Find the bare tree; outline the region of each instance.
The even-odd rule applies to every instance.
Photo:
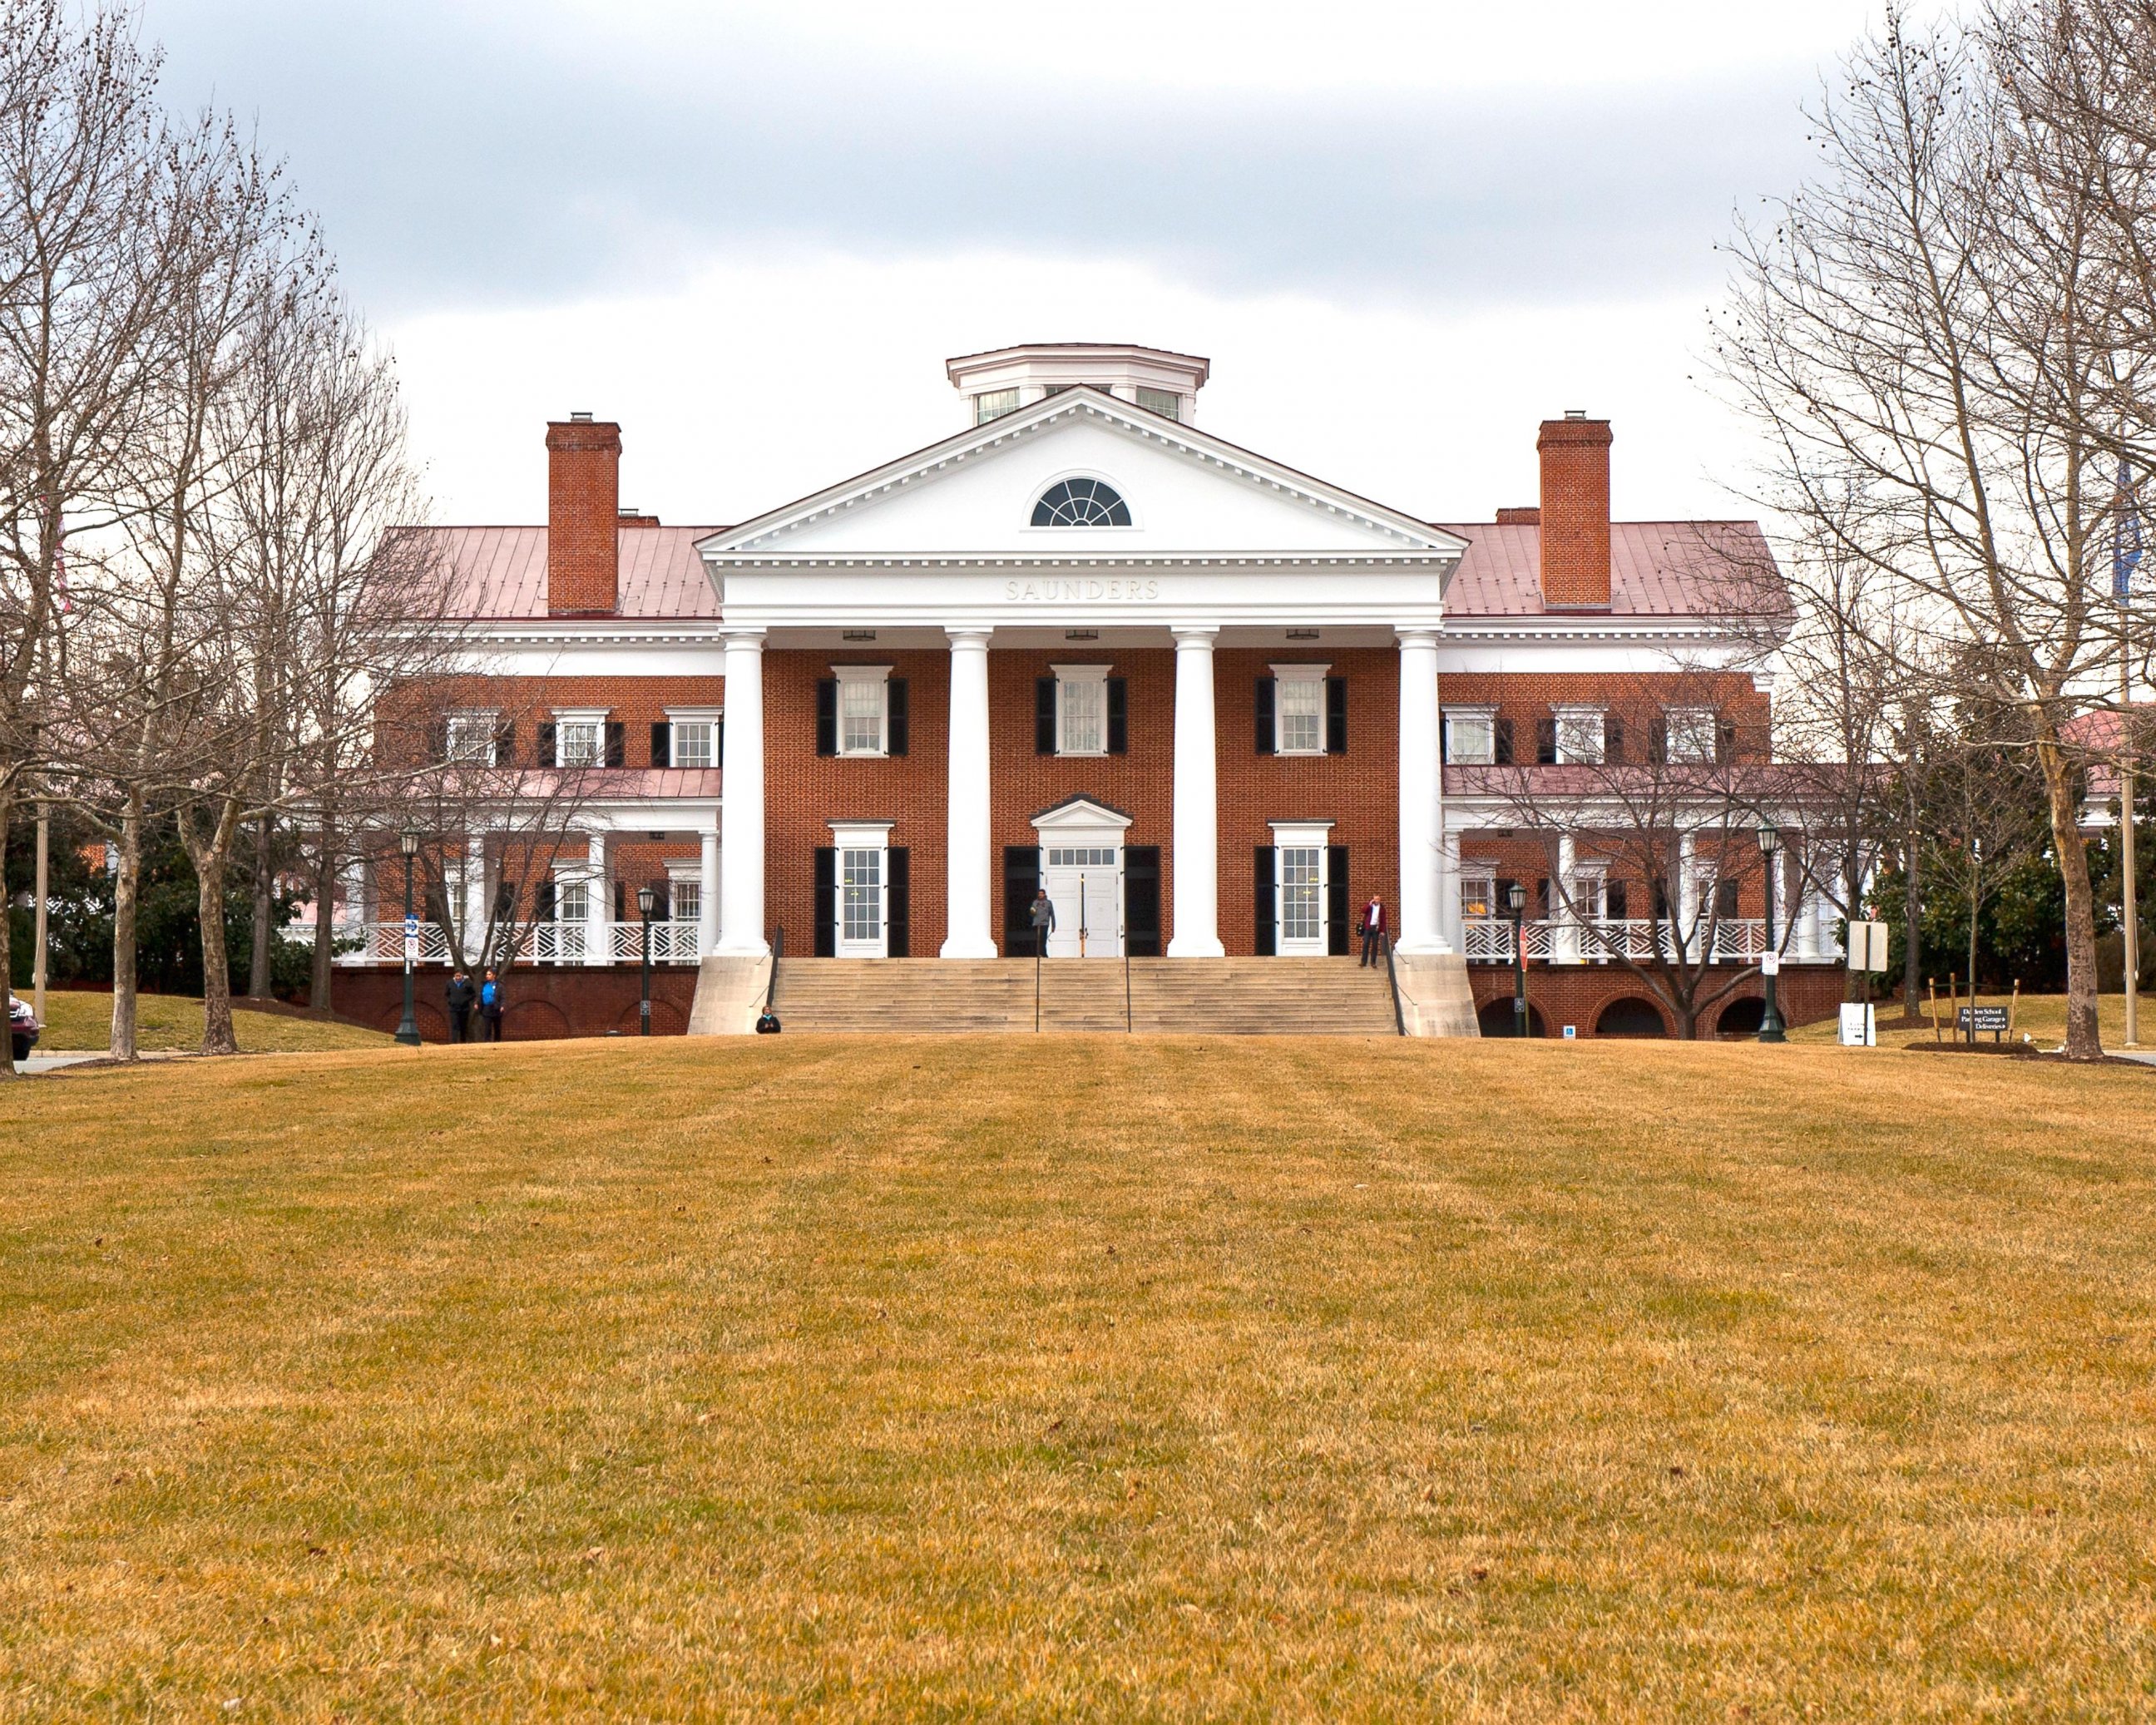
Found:
[[[2120,453],[2115,404],[2133,389],[2147,340],[2124,319],[2118,262],[2095,241],[2116,185],[2084,144],[2030,112],[2003,70],[2000,41],[1945,27],[1928,39],[1912,35],[1897,13],[1851,57],[1845,75],[1812,117],[1824,163],[1818,180],[1779,206],[1771,224],[1741,226],[1732,245],[1732,292],[1715,326],[1718,373],[1768,441],[1764,502],[1843,560],[1898,590],[1895,613],[1907,630],[1894,670],[1955,711],[2010,712],[2041,766],[2066,904],[2070,1055],[2098,1055],[2092,893],[2076,829],[2078,777],[2066,734],[2115,646],[2104,608],[2110,486],[2098,479]]]
[[[163,255],[149,213],[169,158],[169,141],[155,100],[157,59],[137,49],[126,12],[99,9],[80,28],[62,0],[0,0],[0,846],[26,781],[65,735],[53,710],[53,690],[65,671],[68,539],[93,543],[125,513],[125,467],[162,352]],[[0,916],[0,976],[9,969],[8,921]],[[8,1050],[0,1050],[0,1076],[13,1073]]]

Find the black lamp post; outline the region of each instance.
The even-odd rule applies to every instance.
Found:
[[[1506,897],[1513,927],[1516,977],[1514,1007],[1515,1036],[1523,1039],[1529,1035],[1529,1011],[1527,991],[1523,915],[1527,896],[1525,888],[1516,881],[1507,887]]]
[[[649,1037],[651,1028],[651,925],[657,902],[655,889],[648,882],[637,889],[637,902],[641,919],[642,951],[642,973],[639,1011],[640,1035]]]
[[[1764,919],[1763,968],[1764,1000],[1762,1026],[1758,1040],[1763,1043],[1781,1044],[1786,1040],[1784,1024],[1778,1008],[1777,990],[1779,963],[1774,927],[1774,889],[1779,862],[1779,834],[1774,824],[1765,823],[1758,829],[1758,839],[1764,863]]]
[[[414,995],[414,971],[418,943],[413,920],[413,879],[420,838],[408,829],[399,834],[399,847],[403,860],[404,950],[403,1015],[393,1040],[402,1045],[416,1047],[422,1040],[416,1021]]]

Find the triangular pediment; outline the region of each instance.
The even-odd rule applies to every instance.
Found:
[[[968,557],[1133,560],[1189,556],[1321,557],[1457,555],[1465,543],[1452,534],[1081,385],[700,542],[699,551],[715,562],[819,557]],[[1128,509],[1129,525],[1034,526],[1037,501],[1067,480],[1111,487]]]
[[[1133,824],[1133,817],[1081,793],[1067,798],[1033,816],[1031,824],[1038,831],[1047,832],[1066,829],[1099,829],[1107,828],[1126,829]]]

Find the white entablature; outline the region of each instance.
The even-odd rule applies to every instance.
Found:
[[[1095,390],[1080,387],[704,541],[698,546],[732,626],[899,625],[964,617],[983,625],[1164,624],[1173,616],[1227,624],[1286,622],[1435,628],[1441,619],[1443,587],[1466,547],[1460,538],[1198,432],[1132,410]],[[1057,488],[1078,480],[1117,518],[1107,526],[1034,525]]]

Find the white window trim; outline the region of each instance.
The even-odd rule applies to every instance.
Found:
[[[1137,507],[1124,483],[1100,468],[1080,467],[1052,473],[1034,482],[1024,502],[1020,532],[1024,535],[1067,536],[1074,533],[1103,534],[1139,531],[1144,524]],[[1032,511],[1046,493],[1062,482],[1079,479],[1091,480],[1112,488],[1131,516],[1129,526],[1096,526],[1084,527],[1034,526],[1031,521]]]
[[[1275,949],[1276,956],[1322,956],[1329,947],[1330,860],[1331,834],[1334,821],[1274,821],[1267,823],[1274,839]],[[1317,932],[1314,955],[1306,943],[1299,943],[1290,952],[1286,928],[1285,885],[1281,879],[1281,852],[1291,849],[1315,849],[1318,853],[1317,904]]]
[[[444,738],[444,751],[452,763],[464,759],[458,755],[455,733],[461,724],[478,723],[485,726],[485,747],[480,753],[464,764],[480,764],[490,768],[499,764],[498,756],[501,714],[499,709],[461,709],[450,711],[446,717]]]
[[[667,707],[663,710],[670,725],[668,762],[674,767],[680,767],[680,728],[685,724],[704,724],[712,726],[713,751],[709,769],[715,769],[720,767],[717,726],[723,721],[723,706],[686,707]]]
[[[1296,757],[1313,757],[1327,754],[1330,742],[1327,704],[1322,687],[1331,671],[1330,664],[1276,664],[1270,665],[1276,685],[1274,707],[1274,751],[1276,755]],[[1321,685],[1317,702],[1318,744],[1314,747],[1288,748],[1283,745],[1284,702],[1280,691],[1282,685],[1313,683]]]
[[[834,665],[830,668],[839,685],[835,742],[837,756],[850,758],[878,758],[889,757],[890,735],[889,683],[893,668],[891,665]],[[873,749],[850,748],[846,746],[846,692],[849,685],[877,685],[880,691],[878,744]]]
[[[605,762],[606,746],[606,727],[612,709],[555,709],[551,712],[555,728],[555,768],[568,768],[571,764],[563,757],[566,726],[588,723],[595,727],[597,732],[595,759],[589,762],[575,764],[589,768],[603,768]]]
[[[1664,755],[1668,764],[1691,765],[1714,765],[1720,747],[1720,715],[1712,706],[1686,706],[1664,708]],[[1703,727],[1707,745],[1705,754],[1677,755],[1674,745],[1680,721],[1697,721]]]
[[[1499,708],[1494,704],[1484,705],[1446,706],[1443,710],[1443,753],[1445,762],[1465,765],[1496,765]],[[1452,728],[1455,718],[1480,718],[1489,726],[1489,748],[1487,755],[1482,758],[1471,761],[1460,759],[1454,747]]]
[[[1104,757],[1109,752],[1107,701],[1105,686],[1112,668],[1109,664],[1051,664],[1056,683],[1055,727],[1056,756],[1079,758]],[[1100,687],[1101,746],[1096,749],[1075,750],[1066,746],[1066,726],[1064,691],[1066,685],[1075,683],[1095,685]]]
[[[1607,708],[1599,704],[1565,704],[1553,706],[1557,764],[1603,765],[1607,759]],[[1568,726],[1580,726],[1591,721],[1596,746],[1592,758],[1576,758],[1567,750]]]
[[[884,956],[887,956],[890,911],[889,835],[895,822],[888,821],[834,821],[829,823],[834,849],[843,869],[843,854],[849,850],[875,850],[881,854],[877,870],[880,922],[877,943]],[[850,947],[844,935],[844,893],[843,879],[834,880],[832,939],[834,952],[847,957]]]

